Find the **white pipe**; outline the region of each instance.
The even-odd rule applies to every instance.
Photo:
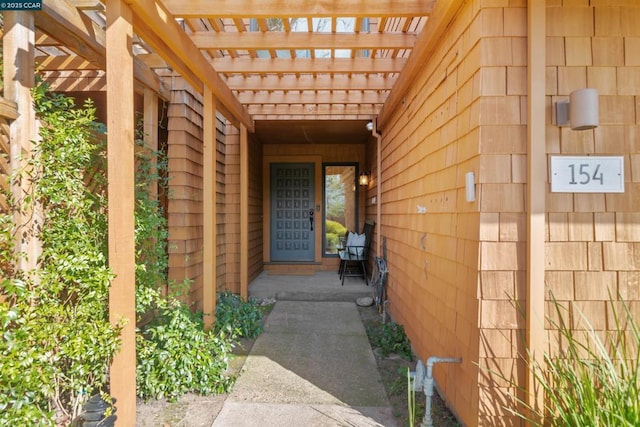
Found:
[[[433,420],[431,415],[432,397],[434,394],[434,389],[433,366],[437,363],[461,363],[462,359],[460,358],[430,356],[426,362],[426,373],[423,385],[423,390],[425,394],[426,398],[425,413],[423,421],[420,426],[423,427],[433,427]]]

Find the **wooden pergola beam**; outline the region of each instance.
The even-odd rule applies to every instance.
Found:
[[[200,31],[189,35],[197,47],[201,49],[227,49],[250,50],[291,49],[304,50],[312,48],[318,49],[410,49],[414,47],[417,36],[413,34],[402,34],[360,33],[356,34],[346,33],[277,32],[271,31],[266,33],[258,32],[244,32],[240,33],[224,32],[212,32]]]
[[[210,88],[221,109],[229,113],[228,119],[233,122],[244,124],[250,132],[254,132],[254,124],[252,119],[211,65],[193,43],[171,15],[165,8],[162,3],[156,0],[124,0],[131,5],[134,15],[135,32],[148,43],[173,67],[182,73],[191,73],[205,85]],[[202,86],[197,87],[202,93]]]
[[[314,104],[296,104],[292,105],[284,104],[278,104],[276,105],[249,105],[248,109],[252,116],[270,116],[274,120],[284,120],[284,117],[291,116],[316,116],[320,115],[327,116],[333,116],[335,120],[361,118],[358,116],[368,116],[365,118],[371,118],[379,113],[381,105],[356,105],[350,104],[346,105],[334,104],[322,104],[318,105]]]
[[[293,93],[286,93],[282,91],[276,92],[255,92],[247,91],[238,93],[238,98],[242,104],[344,104],[383,104],[388,94],[375,91],[348,91],[318,93],[309,91],[302,93],[297,92]]]
[[[306,75],[296,76],[292,74],[280,76],[245,76],[237,75],[229,76],[226,80],[227,85],[233,90],[240,91],[298,91],[307,90],[314,91],[365,90],[382,91],[391,90],[397,78],[393,76],[371,75],[319,75],[315,76],[311,75]]]
[[[294,58],[216,58],[212,60],[213,66],[219,73],[258,74],[265,73],[269,74],[286,73],[321,73],[325,74],[342,73],[400,73],[408,60],[401,58]]]
[[[294,1],[286,0],[216,0],[214,7],[209,0],[163,0],[163,4],[173,15],[183,17],[212,18],[235,18],[239,17],[266,18],[281,17],[338,16],[356,17],[403,16],[426,16],[430,14],[435,4],[435,0],[404,0],[400,2],[391,0],[342,0],[338,2],[333,0],[298,0]]]

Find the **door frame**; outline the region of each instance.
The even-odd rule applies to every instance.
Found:
[[[263,156],[263,262],[267,263],[271,263],[270,245],[271,233],[270,225],[271,221],[270,173],[271,163],[314,163],[314,207],[316,211],[317,218],[321,217],[318,213],[318,206],[320,214],[324,208],[322,198],[322,156]],[[316,234],[314,245],[314,260],[311,262],[320,264],[322,261],[322,235]],[[318,233],[322,233],[322,227],[318,227],[317,222],[313,232]],[[299,262],[291,262],[290,264],[301,264]],[[277,262],[280,264],[289,264],[286,262]]]

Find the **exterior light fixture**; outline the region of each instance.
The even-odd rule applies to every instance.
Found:
[[[359,177],[359,179],[358,181],[360,186],[368,186],[369,184],[369,175],[364,172],[362,172]]]
[[[590,88],[585,88],[571,92],[569,101],[560,101],[556,103],[556,121],[558,126],[569,126],[573,130],[586,130],[596,128],[599,124],[599,120],[598,93],[596,89]]]
[[[366,128],[370,133],[373,129],[373,123],[372,121],[370,121],[366,123]]]

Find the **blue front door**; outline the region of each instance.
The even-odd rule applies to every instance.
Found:
[[[311,163],[272,163],[270,167],[271,229],[270,255],[271,261],[282,262],[291,262],[314,261],[316,221],[314,206],[314,177],[315,165]]]

